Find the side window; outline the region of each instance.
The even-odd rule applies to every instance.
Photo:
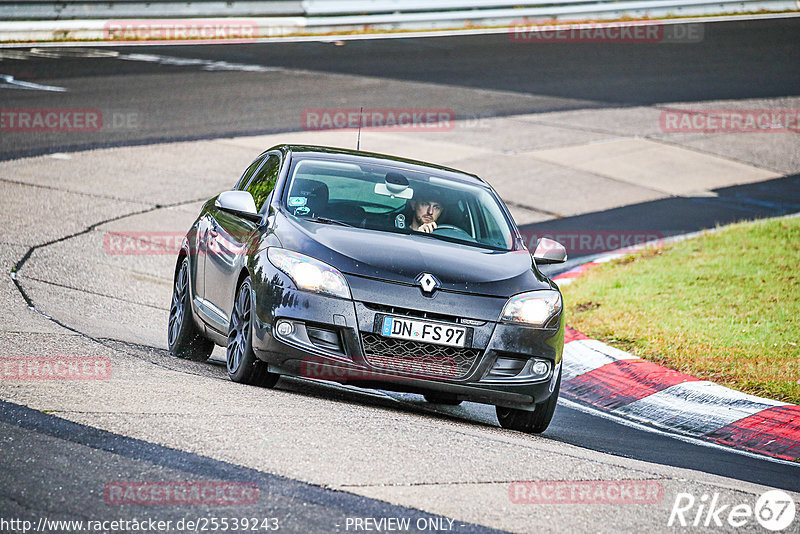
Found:
[[[235,189],[240,191],[244,189],[250,180],[252,176],[259,167],[264,159],[263,157],[259,157],[246,169],[242,176],[237,183]]]
[[[278,176],[280,167],[280,157],[275,154],[269,155],[264,163],[250,182],[246,189],[253,197],[256,205],[256,209],[260,211],[265,201],[273,190],[275,186]]]

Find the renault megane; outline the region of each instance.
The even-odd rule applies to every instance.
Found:
[[[390,156],[314,146],[279,145],[261,154],[245,171],[233,189],[208,200],[183,241],[176,266],[168,332],[169,349],[174,356],[201,361],[208,358],[215,344],[227,348],[227,373],[233,381],[272,388],[281,375],[323,379],[366,387],[420,393],[431,403],[456,404],[466,400],[494,405],[502,427],[536,433],[545,431],[552,418],[560,386],[564,328],[562,296],[557,286],[538,269],[538,265],[565,261],[566,253],[560,244],[543,238],[530,254],[504,203],[489,185],[476,176],[441,166]]]

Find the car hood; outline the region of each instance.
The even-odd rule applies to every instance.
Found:
[[[332,265],[343,273],[405,284],[417,285],[417,277],[423,273],[430,273],[440,281],[440,289],[490,296],[507,297],[526,291],[551,288],[550,282],[534,268],[530,254],[526,250],[503,252],[457,244],[422,235],[408,235],[308,222],[285,216],[281,216],[275,227],[276,234],[284,247],[306,254]]]

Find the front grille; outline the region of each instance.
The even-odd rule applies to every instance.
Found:
[[[414,341],[383,337],[375,334],[362,332],[362,336],[366,360],[374,367],[408,375],[455,379],[462,378],[466,376],[481,353],[481,349],[451,347]]]
[[[454,323],[461,323],[460,317],[449,315],[398,307],[374,303],[363,302],[364,306],[371,310],[392,315],[397,315],[427,319],[437,320]]]

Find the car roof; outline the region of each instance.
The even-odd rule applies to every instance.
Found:
[[[466,182],[487,186],[488,184],[478,176],[452,168],[421,161],[391,155],[323,146],[311,145],[284,144],[271,147],[270,151],[280,150],[285,153],[300,154],[307,156],[324,156],[328,159],[351,162],[356,161],[373,164],[390,162],[394,166],[411,170],[423,171],[435,169],[439,175],[445,174],[454,179]]]

